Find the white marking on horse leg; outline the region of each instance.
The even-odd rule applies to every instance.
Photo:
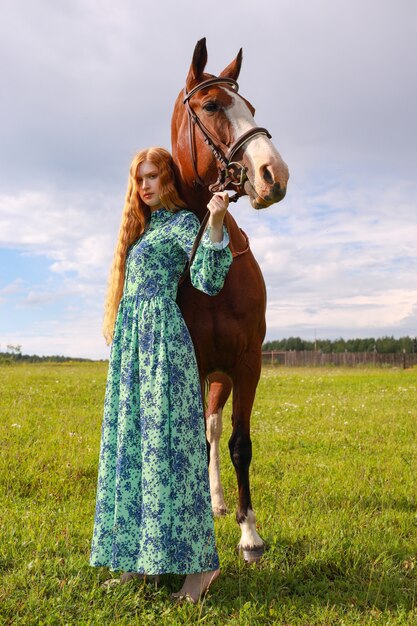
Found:
[[[258,549],[263,547],[263,542],[261,538],[258,534],[256,530],[256,520],[255,515],[253,510],[248,509],[248,513],[246,518],[239,525],[241,529],[241,538],[239,544],[239,549],[244,550],[242,551],[249,550]]]
[[[210,454],[209,471],[210,489],[213,513],[217,516],[225,515],[227,508],[225,502],[223,489],[221,484],[220,473],[219,444],[222,431],[222,410],[220,407],[217,413],[214,413],[207,417],[206,422],[206,431],[207,439],[210,445]]]

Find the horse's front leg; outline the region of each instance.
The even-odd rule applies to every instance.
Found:
[[[219,449],[221,436],[223,427],[222,420],[222,414],[223,408],[230,394],[232,386],[230,378],[224,374],[216,373],[209,376],[210,389],[206,414],[206,434],[209,445],[209,471],[210,489],[213,514],[216,516],[224,516],[227,512],[227,508],[220,476],[220,453]]]
[[[256,530],[256,520],[251,501],[249,475],[249,468],[252,456],[252,445],[250,435],[250,417],[260,373],[261,363],[255,354],[251,363],[242,364],[234,376],[233,385],[233,393],[232,434],[229,441],[229,448],[232,461],[236,472],[238,484],[239,501],[236,518],[241,530],[241,536],[239,547],[246,562],[258,562],[264,551],[264,543]]]

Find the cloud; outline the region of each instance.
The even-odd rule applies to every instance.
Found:
[[[85,311],[80,315],[73,311],[65,318],[50,319],[46,322],[38,322],[29,327],[8,335],[7,340],[2,338],[1,345],[12,344],[22,345],[24,354],[53,355],[62,355],[71,357],[105,359],[109,357],[109,349],[106,345],[101,333],[102,316],[97,313],[92,314]]]
[[[0,288],[0,303],[4,303],[11,296],[13,296],[21,291],[23,283],[22,279],[18,278],[10,283]]]
[[[316,328],[322,328],[324,333],[338,333],[348,336],[390,331],[390,335],[405,329],[413,335],[413,313],[417,306],[417,293],[414,288],[417,269],[417,254],[414,249],[417,238],[417,223],[414,218],[415,208],[411,199],[416,194],[410,185],[394,185],[385,189],[377,190],[359,186],[347,194],[337,188],[325,190],[311,188],[309,196],[297,190],[283,204],[257,215],[246,212],[239,216],[241,224],[250,235],[251,246],[259,262],[265,278],[268,294],[268,336],[272,338],[289,334],[311,332]],[[272,215],[276,210],[281,216]]]
[[[59,349],[89,346],[92,354],[102,354],[100,328],[105,285],[119,225],[130,159],[139,147],[158,144],[170,147],[170,117],[175,97],[183,86],[197,38],[206,35],[209,55],[208,72],[219,73],[243,46],[244,58],[240,79],[241,93],[257,107],[256,121],[270,130],[273,140],[289,166],[291,175],[287,197],[282,203],[256,214],[243,199],[232,211],[249,236],[268,286],[268,332],[271,337],[319,327],[325,332],[342,334],[416,328],[415,173],[417,166],[417,84],[413,76],[417,46],[417,4],[407,1],[395,4],[386,0],[343,3],[321,0],[303,5],[266,0],[257,12],[249,0],[227,3],[215,0],[209,13],[205,5],[186,0],[179,3],[154,2],[146,11],[135,0],[63,3],[18,1],[8,1],[0,25],[0,54],[3,61],[3,114],[0,120],[0,247],[26,251],[28,265],[35,256],[48,259],[48,271],[42,279],[9,282],[0,292],[0,302],[11,301],[32,310],[50,310],[43,327],[23,324],[14,342]],[[71,322],[85,344],[74,338],[70,322],[53,308],[58,300],[69,316],[70,303],[79,310]]]
[[[1,288],[0,289],[0,296],[4,296],[18,292],[21,290],[22,282],[24,282],[20,279],[16,279],[7,285]]]
[[[0,195],[0,246],[7,248],[20,248],[31,254],[43,255],[51,260],[51,270],[57,274],[72,272],[80,279],[101,281],[106,274],[109,266],[123,204],[123,194],[103,195],[99,192],[92,193],[62,193],[57,190],[19,192],[15,195]]]
[[[66,185],[99,184],[107,178],[122,177],[136,148],[155,143],[169,144],[169,124],[174,100],[184,83],[196,40],[206,34],[209,52],[208,70],[217,73],[229,63],[241,45],[245,49],[241,79],[242,92],[258,107],[258,123],[268,126],[294,172],[313,171],[317,175],[344,171],[347,163],[365,175],[390,169],[392,176],[415,171],[416,155],[413,137],[417,134],[416,108],[417,90],[412,61],[416,54],[417,9],[415,4],[353,0],[349,5],[322,0],[302,6],[266,0],[257,13],[249,2],[230,3],[214,2],[209,15],[204,4],[155,2],[145,20],[142,7],[132,0],[127,0],[114,9],[109,2],[43,3],[37,6],[27,1],[10,3],[0,26],[0,50],[4,66],[4,114],[0,129],[4,155],[0,160],[5,183],[54,179]],[[222,11],[223,22],[217,19],[216,5]],[[201,34],[194,28],[197,23],[203,24]],[[230,36],[230,23],[238,34]]]

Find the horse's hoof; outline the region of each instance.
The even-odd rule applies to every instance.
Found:
[[[241,553],[242,553],[244,561],[249,564],[254,563],[258,563],[261,559],[264,553],[264,546],[262,545],[260,546],[256,546],[252,548],[238,546]]]

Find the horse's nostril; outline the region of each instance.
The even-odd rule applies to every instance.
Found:
[[[272,185],[274,181],[273,175],[271,173],[268,166],[262,166],[261,171],[262,169],[262,174],[263,178],[268,184]]]

